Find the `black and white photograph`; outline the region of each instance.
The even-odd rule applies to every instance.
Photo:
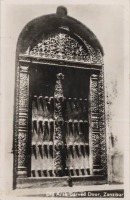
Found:
[[[0,60],[1,76],[1,112],[0,151],[0,200],[7,199],[28,199],[61,199],[75,198],[90,199],[119,199],[129,200],[130,197],[129,192],[130,169],[129,164],[129,147],[130,143],[129,130],[129,58],[129,1],[105,0],[101,0],[97,1],[93,0],[70,1],[66,0],[32,1],[1,0],[1,30],[0,34],[1,44],[1,56]]]

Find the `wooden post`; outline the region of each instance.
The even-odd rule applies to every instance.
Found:
[[[29,92],[29,85],[28,83],[29,79],[28,72],[29,66],[25,64],[21,64],[20,67],[20,72],[19,79],[20,77],[19,88],[19,102],[18,109],[19,107],[18,124],[18,158],[18,162],[17,173],[18,177],[22,178],[23,177],[27,177],[27,173],[26,158],[27,145],[28,131],[28,110]]]
[[[58,73],[60,74],[57,74],[57,79],[55,87],[54,98],[54,117],[55,121],[54,136],[54,168],[56,176],[62,176],[63,172],[63,158],[62,153],[64,145],[62,133],[62,125],[63,121],[62,112],[62,101],[64,100],[62,84],[62,79],[64,79],[64,75],[62,73]]]
[[[100,137],[101,153],[101,164],[103,176],[104,174],[107,178],[107,155],[106,138],[106,131],[105,114],[105,98],[104,81],[104,66],[102,66],[99,76],[99,82],[98,86],[99,96],[99,121]]]
[[[99,123],[99,107],[98,90],[98,78],[99,78],[97,74],[92,74],[90,78],[90,105],[91,109],[90,110],[90,116],[91,122],[90,120],[91,126],[91,143],[92,155],[89,156],[92,156],[92,170],[93,174],[97,174],[99,169],[101,168],[101,159],[100,144],[100,140]]]

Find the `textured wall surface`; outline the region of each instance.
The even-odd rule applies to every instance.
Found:
[[[104,49],[105,54],[104,58],[105,70],[105,88],[106,110],[106,126],[107,138],[108,160],[108,164],[109,182],[111,183],[115,182],[122,183],[123,181],[123,139],[125,135],[124,128],[123,118],[124,102],[123,98],[124,90],[124,65],[123,61],[124,57],[123,46],[123,7],[119,5],[89,5],[77,5],[79,6],[71,5],[64,5],[67,7],[69,15],[79,20],[93,31],[101,43]],[[2,130],[3,131],[2,138],[2,144],[1,146],[4,150],[2,156],[6,158],[5,162],[2,166],[1,175],[1,179],[3,179],[3,183],[2,187],[8,189],[12,189],[13,156],[11,153],[12,149],[13,133],[13,115],[14,97],[15,75],[15,57],[16,45],[18,37],[21,31],[26,24],[31,20],[42,15],[50,14],[51,13],[55,13],[58,5],[48,5],[50,6],[42,5],[17,5],[6,5],[2,12],[3,12],[3,18],[2,31],[3,29],[2,38],[2,74],[3,72],[2,81],[3,90],[2,97],[3,105],[2,109],[3,113],[2,120],[3,125]]]

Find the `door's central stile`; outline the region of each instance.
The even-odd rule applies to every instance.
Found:
[[[64,141],[63,142],[62,128],[64,121],[63,123],[62,108],[62,103],[64,100],[63,92],[62,81],[64,79],[64,75],[62,73],[58,73],[60,74],[57,74],[57,79],[55,87],[54,98],[54,119],[55,121],[53,142],[54,142],[54,167],[56,176],[62,176],[64,174],[63,157]]]

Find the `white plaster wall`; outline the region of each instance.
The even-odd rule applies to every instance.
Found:
[[[68,11],[68,15],[73,17],[80,21],[92,30],[95,34],[101,43],[104,49],[105,54],[104,59],[105,72],[106,106],[106,112],[107,122],[106,122],[108,145],[108,152],[109,164],[112,164],[111,155],[115,154],[115,152],[118,152],[117,157],[120,151],[121,158],[123,155],[123,139],[125,135],[123,124],[123,118],[124,102],[123,98],[124,92],[124,57],[123,44],[124,40],[123,23],[124,19],[123,10],[123,6],[119,5],[90,5],[92,4],[84,5],[69,5],[62,4],[67,7]],[[3,6],[2,13],[3,18],[2,21],[2,52],[2,91],[1,95],[2,99],[2,126],[2,138],[1,142],[2,154],[1,156],[5,158],[2,164],[2,168],[0,178],[2,181],[2,188],[7,190],[12,188],[13,156],[11,153],[12,148],[13,134],[13,116],[14,94],[15,72],[15,57],[16,45],[18,37],[21,31],[26,24],[31,20],[42,15],[50,14],[56,12],[56,8],[61,4],[54,5],[36,5],[38,4],[32,5],[33,4],[27,5],[8,4],[5,6]],[[117,181],[122,182],[122,169],[116,173],[117,177],[111,174],[113,171],[112,167],[109,166],[109,180],[110,182],[120,176],[120,180]],[[111,133],[117,141],[114,148],[112,148],[110,140],[109,140]],[[123,162],[119,164],[121,164],[123,168]]]

